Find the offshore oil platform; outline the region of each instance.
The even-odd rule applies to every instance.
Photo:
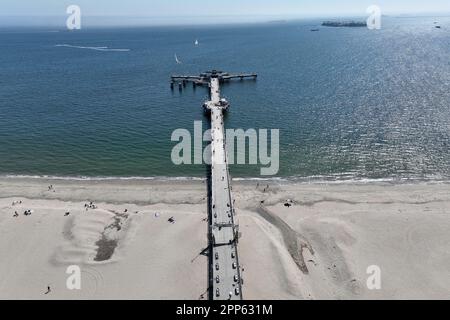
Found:
[[[228,101],[220,97],[220,84],[233,79],[257,79],[257,74],[231,74],[221,71],[214,70],[195,76],[183,76],[175,75],[171,77],[171,86],[173,91],[176,82],[181,92],[188,82],[192,82],[194,87],[199,86],[209,86],[210,98],[203,106],[210,116],[211,124],[211,163],[208,178],[208,216],[209,230],[208,239],[209,243],[208,288],[208,295],[210,300],[242,300],[242,279],[238,256],[239,227],[235,222],[235,211],[228,165],[224,120],[223,114],[229,107]]]

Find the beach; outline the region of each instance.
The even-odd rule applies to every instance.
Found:
[[[204,253],[207,243],[207,184],[203,179],[59,179],[3,176],[0,180],[0,299],[207,299],[208,260]],[[240,236],[238,250],[242,270],[244,299],[450,299],[450,184],[442,182],[389,183],[385,182],[301,183],[284,180],[266,180],[236,179],[232,183]],[[81,290],[69,290],[66,286],[68,266],[80,266],[81,274]],[[378,266],[381,271],[381,289],[370,290],[366,283],[370,276],[367,272],[368,266]],[[24,215],[25,210],[31,210],[31,215]]]

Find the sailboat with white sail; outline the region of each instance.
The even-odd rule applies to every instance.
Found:
[[[175,56],[175,60],[177,64],[182,64],[182,63],[178,58],[176,53]]]

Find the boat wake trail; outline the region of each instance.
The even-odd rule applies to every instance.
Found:
[[[128,49],[117,49],[105,47],[91,47],[81,46],[77,46],[66,44],[57,44],[59,45],[55,45],[55,47],[64,47],[82,49],[86,49],[98,51],[117,52],[128,52],[132,50]]]

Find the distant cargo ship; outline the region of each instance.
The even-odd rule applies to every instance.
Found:
[[[333,27],[367,27],[367,23],[365,22],[346,21],[326,21],[322,23],[322,26]]]

